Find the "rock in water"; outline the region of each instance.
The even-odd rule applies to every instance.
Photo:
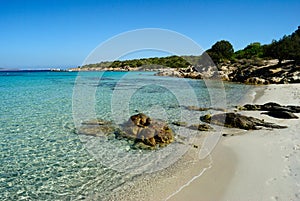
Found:
[[[188,128],[193,130],[206,131],[210,131],[214,129],[209,125],[207,124],[194,124],[188,127]]]
[[[78,128],[76,132],[79,134],[95,136],[97,137],[102,136],[107,136],[112,135],[117,132],[119,132],[119,128],[115,125],[112,122],[100,119],[93,119],[95,120],[91,120],[82,122],[80,128]]]
[[[214,124],[231,128],[238,128],[248,130],[253,130],[260,129],[260,127],[275,128],[279,129],[283,128],[287,128],[286,126],[282,126],[268,122],[252,117],[245,116],[237,113],[220,113],[222,114],[209,115],[211,114],[205,115],[200,117],[200,120],[205,122],[208,123]]]
[[[188,110],[199,111],[206,111],[210,109],[211,108],[206,108],[194,106],[188,106],[184,107]]]
[[[142,113],[140,113],[135,115],[134,115],[130,117],[130,119],[136,126],[143,127],[147,126],[151,123],[151,119],[149,117]]]
[[[187,126],[187,122],[176,121],[171,123],[173,124],[173,125],[185,127]]]
[[[120,138],[124,138],[135,141],[136,147],[142,149],[153,149],[158,146],[162,147],[168,145],[174,141],[174,135],[172,130],[167,123],[161,120],[152,119],[143,113],[139,113],[130,117],[128,121],[121,125],[121,127],[111,122],[100,119],[98,119],[82,122],[80,128],[76,130],[78,134],[90,135],[95,137],[106,136]]]
[[[140,113],[130,117],[128,121],[122,125],[121,126],[121,127],[124,132],[120,132],[119,136],[117,137],[121,137],[133,140],[138,144],[142,143],[148,146],[153,147],[160,146],[164,146],[173,142],[174,140],[174,136],[173,132],[167,123],[161,120],[151,119],[146,115],[142,113]],[[140,146],[140,145],[137,147],[146,147],[144,146]]]
[[[299,117],[292,113],[287,111],[270,111],[268,112],[264,112],[260,114],[265,114],[270,116],[272,117],[284,119],[298,119]]]

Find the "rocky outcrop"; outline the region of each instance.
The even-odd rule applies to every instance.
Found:
[[[174,140],[174,134],[172,130],[168,125],[167,123],[161,120],[151,119],[143,113],[139,113],[130,117],[128,121],[121,125],[121,129],[123,132],[118,133],[118,137],[130,139],[134,140],[137,143],[142,143],[147,146],[143,146],[145,149],[148,145],[149,146],[148,148],[160,146],[160,147],[165,146],[173,142]]]
[[[277,103],[271,102],[269,102],[262,105],[258,104],[247,104],[242,106],[238,106],[236,107],[240,110],[260,111],[285,111],[293,113],[300,113],[300,106],[290,105],[284,106]]]
[[[300,83],[300,66],[295,66],[294,62],[290,61],[288,61],[278,65],[280,64],[271,65],[259,66],[255,66],[251,65],[247,67],[238,68],[236,71],[232,72],[231,77],[232,77],[232,81],[245,83],[248,84],[275,84],[296,83]]]
[[[270,128],[274,128],[278,129],[287,128],[286,126],[282,126],[268,122],[252,117],[245,116],[237,113],[220,113],[222,114],[218,114],[212,115],[208,114],[200,117],[200,120],[204,122],[221,126],[232,128],[238,128],[248,130],[255,130],[259,129],[263,127]]]
[[[276,64],[279,62],[275,60],[249,59],[241,59],[233,62],[227,61],[222,63],[217,66],[213,66],[214,64],[210,63],[206,66],[200,65],[194,66],[190,66],[186,68],[176,69],[162,69],[155,75],[162,76],[172,76],[185,78],[200,79],[206,78],[209,79],[220,79],[224,81],[240,82],[241,83],[259,85],[273,84],[296,83],[300,83],[300,65],[296,66],[293,61],[286,61],[280,64]]]
[[[139,113],[130,117],[128,121],[119,126],[109,121],[98,119],[82,122],[80,127],[76,130],[78,134],[88,135],[98,137],[106,137],[131,140],[135,142],[134,148],[149,149],[154,149],[158,147],[162,147],[168,145],[174,141],[174,134],[172,130],[167,123],[161,120],[152,119],[143,113]]]
[[[270,116],[272,117],[284,119],[298,119],[299,117],[292,113],[287,111],[267,111],[269,112],[264,112],[260,114],[265,114]]]

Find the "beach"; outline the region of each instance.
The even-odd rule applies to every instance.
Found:
[[[186,127],[172,126],[177,135],[174,143],[155,151],[131,149],[129,141],[112,138],[104,138],[77,134],[74,124],[74,112],[81,112],[80,108],[72,107],[72,102],[84,96],[73,96],[73,88],[78,74],[74,72],[6,72],[0,77],[3,84],[2,88],[1,117],[0,138],[1,146],[0,150],[2,167],[0,180],[1,200],[126,200],[214,200],[297,200],[299,186],[299,154],[298,119],[283,120],[261,115],[259,111],[238,111],[241,113],[281,125],[288,125],[287,129],[245,131],[240,129],[224,128],[217,139],[217,144],[206,158],[201,158],[199,153],[202,149],[203,142],[217,132],[192,130]],[[81,72],[80,77],[85,85],[98,90],[95,96],[98,101],[96,107],[97,117],[113,121],[112,110],[109,106],[113,101],[122,100],[118,96],[135,90],[139,91],[131,96],[133,115],[137,110],[149,113],[151,118],[168,117],[164,111],[169,113],[170,122],[177,120],[181,117],[189,125],[200,123],[199,117],[210,112],[223,113],[220,109],[212,109],[208,111],[194,111],[186,108],[195,105],[190,101],[189,85],[198,90],[197,95],[202,104],[200,107],[207,107],[206,103],[208,95],[203,80],[195,80],[154,76],[148,72],[105,72]],[[229,100],[229,111],[233,111],[235,104],[276,102],[283,105],[299,105],[299,85],[284,85],[252,86],[240,84],[224,83]],[[117,107],[125,104],[116,104],[113,111],[116,117],[120,117],[124,110]],[[175,101],[180,97],[185,107]],[[178,96],[168,96],[171,91]],[[211,92],[219,92],[214,88],[210,88]],[[86,103],[82,108],[87,111]],[[97,83],[101,76],[101,84]],[[76,86],[83,86],[78,82]],[[181,88],[176,87],[180,83]]]
[[[242,111],[243,114],[263,119],[270,122],[288,126],[286,129],[265,129],[249,131],[240,131],[234,130],[229,134],[234,134],[234,136],[223,137],[211,154],[212,162],[212,166],[204,174],[193,181],[169,199],[167,200],[178,201],[182,200],[197,201],[221,200],[236,201],[245,200],[249,201],[268,200],[300,200],[300,160],[299,156],[300,148],[300,142],[299,131],[300,125],[298,119],[278,119],[264,115],[260,115],[261,111]],[[269,102],[275,102],[284,105],[300,105],[300,99],[299,84],[289,84],[285,85],[272,85],[255,87],[244,100],[242,100],[241,104],[251,103],[262,104]]]

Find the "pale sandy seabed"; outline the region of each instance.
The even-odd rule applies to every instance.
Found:
[[[278,200],[287,201],[293,201],[300,200],[300,128],[299,119],[277,119],[264,115],[260,115],[261,111],[244,111],[243,114],[263,119],[266,121],[289,126],[285,129],[266,129],[250,131],[246,131],[237,129],[224,129],[221,133],[234,134],[234,136],[222,137],[213,151],[208,157],[203,160],[199,160],[199,149],[191,149],[172,166],[158,173],[140,176],[139,182],[128,184],[117,192],[119,200],[159,200],[180,201],[184,200],[195,201],[263,201],[267,200],[274,201]],[[252,103],[263,104],[269,102],[274,102],[284,105],[300,105],[300,84],[288,84],[286,85],[277,85],[259,86],[250,91],[241,102],[241,104]],[[206,136],[212,133],[207,133],[193,143],[200,146]],[[108,199],[116,200],[116,196]]]

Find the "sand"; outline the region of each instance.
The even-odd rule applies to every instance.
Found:
[[[300,119],[294,119],[285,120],[272,118],[265,115],[261,115],[259,111],[245,111],[244,114],[282,125],[288,125],[287,129],[267,129],[251,131],[238,131],[234,130],[230,131],[226,130],[224,132],[236,133],[234,136],[223,137],[211,154],[212,164],[211,168],[204,172],[204,174],[192,181],[177,193],[168,199],[170,201],[180,201],[184,200],[195,201],[215,201],[219,200],[223,201],[257,201],[274,200],[292,201],[300,200]],[[292,85],[270,85],[266,87],[257,87],[244,99],[242,103],[252,103],[263,104],[267,102],[276,102],[283,105],[300,105],[300,84],[294,84]]]

